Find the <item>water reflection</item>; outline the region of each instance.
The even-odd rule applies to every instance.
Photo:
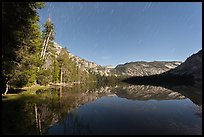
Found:
[[[202,124],[201,122],[202,118],[195,114],[198,114],[200,108],[195,104],[191,100],[180,93],[172,90],[161,87],[152,86],[144,85],[125,85],[120,86],[116,85],[117,86],[108,86],[97,88],[83,92],[73,93],[63,92],[62,101],[66,106],[68,99],[74,99],[70,102],[72,107],[65,107],[63,108],[69,111],[62,121],[55,124],[48,130],[47,134],[201,134],[202,130]]]
[[[20,125],[22,130],[15,130],[14,134],[92,134],[202,134],[202,89],[191,87],[164,87],[145,85],[112,85],[110,86],[93,84],[91,85],[85,85],[79,84],[71,88],[57,87],[53,87],[47,90],[42,90],[36,91],[36,96],[22,96],[15,102],[22,102],[19,104],[25,104],[18,110],[23,110],[14,115],[25,114],[24,119],[21,119],[21,122],[17,119],[13,126],[7,126],[10,128],[14,129]],[[8,117],[8,119],[2,122],[8,124],[13,117]],[[4,129],[2,132],[11,133],[11,129]],[[29,119],[31,121],[25,126],[18,123],[28,123]],[[9,102],[4,102],[4,104],[8,103],[9,106]],[[3,113],[3,117],[7,114]],[[196,91],[194,95],[192,92]]]
[[[189,104],[188,100],[178,101],[174,102],[170,101],[165,102],[147,101],[148,102],[140,101],[127,101],[127,100],[115,97],[104,97],[99,99],[95,102],[90,103],[80,107],[79,109],[75,110],[65,117],[64,123],[57,123],[52,126],[49,130],[48,134],[201,134],[201,123],[200,118],[194,115],[193,104]]]

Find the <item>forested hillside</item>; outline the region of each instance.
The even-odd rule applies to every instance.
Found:
[[[72,60],[67,49],[58,47],[55,41],[55,27],[50,18],[50,16],[44,24],[42,32],[40,31],[38,10],[45,7],[45,3],[41,2],[30,2],[18,3],[12,2],[8,3],[2,3],[2,57],[2,67],[3,89],[3,93],[6,94],[9,88],[23,87],[30,86],[37,84],[41,85],[54,84],[73,82],[79,82],[98,81],[103,79],[103,75],[92,70],[86,71],[78,64]]]

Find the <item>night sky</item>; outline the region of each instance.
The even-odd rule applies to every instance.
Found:
[[[115,66],[119,64],[134,61],[185,61],[185,59],[198,51],[202,48],[202,3],[190,2],[188,3],[180,2],[171,3],[151,2],[78,2],[47,2],[45,8],[39,10],[40,20],[39,24],[42,25],[50,15],[51,19],[55,26],[56,35],[55,41],[63,47],[67,47],[68,51],[76,55],[89,61],[95,62],[101,65],[110,65]]]

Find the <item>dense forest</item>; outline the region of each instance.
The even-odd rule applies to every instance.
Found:
[[[105,77],[95,73],[91,71],[87,72],[83,71],[77,64],[72,61],[68,54],[69,53],[66,48],[62,48],[58,54],[54,49],[55,31],[55,27],[49,16],[47,20],[43,25],[43,29],[41,32],[40,30],[38,10],[46,6],[44,2],[25,2],[21,3],[9,2],[3,2],[2,5],[2,46],[2,68],[3,88],[2,93],[6,94],[10,88],[16,88],[27,87],[38,84],[42,85],[77,82],[98,81],[105,81],[112,80],[112,77]]]

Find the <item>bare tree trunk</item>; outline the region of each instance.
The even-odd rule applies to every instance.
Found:
[[[48,36],[47,40],[45,44],[45,47],[42,58],[44,59],[46,51],[48,44],[52,31],[52,28]]]
[[[7,94],[9,87],[8,82],[6,82],[6,88],[4,94],[5,96]]]
[[[41,56],[39,57],[42,57],[44,52],[45,45],[47,38],[45,38],[43,44],[42,51],[41,52]]]
[[[38,123],[40,136],[42,134],[42,130],[41,125],[40,115],[38,113]]]
[[[62,84],[62,75],[63,77],[62,66],[61,68],[61,73],[60,80],[60,84]]]
[[[42,134],[41,122],[40,117],[40,113],[39,115],[37,109],[38,109],[36,104],[34,104],[35,114],[36,128],[37,128],[40,135]]]
[[[60,85],[60,91],[59,98],[60,108],[62,105],[62,100],[61,102],[62,96],[62,85]]]
[[[38,121],[37,108],[36,104],[34,104],[35,114],[36,127],[38,130]]]

